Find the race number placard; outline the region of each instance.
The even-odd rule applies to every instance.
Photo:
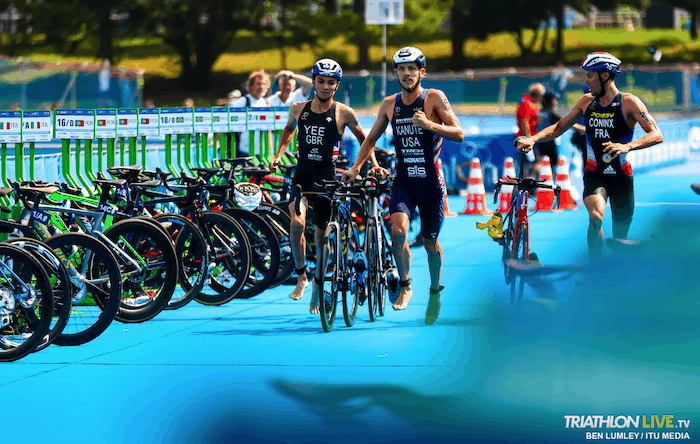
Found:
[[[137,109],[117,109],[117,137],[138,137],[138,113]]]
[[[96,113],[95,139],[113,139],[117,137],[117,126],[116,119],[117,113],[115,109],[97,109]]]
[[[212,110],[212,129],[213,133],[229,133],[228,108],[226,107],[213,107]]]
[[[155,108],[142,108],[138,110],[138,136],[160,136],[159,115],[159,109]]]
[[[64,110],[56,109],[54,119],[54,137],[62,139],[91,140],[95,138],[95,110]]]
[[[229,108],[229,132],[242,132],[246,131],[246,108]]]
[[[37,142],[52,141],[51,111],[22,111],[22,142]]]
[[[192,134],[193,130],[193,115],[192,108],[186,108],[181,107],[177,108],[160,108],[160,122],[161,134]]]
[[[199,134],[204,134],[212,132],[212,108],[200,107],[194,107],[194,133]]]
[[[287,123],[289,118],[289,113],[290,107],[275,107],[275,125],[274,130],[283,130]]]
[[[0,142],[5,143],[20,143],[22,136],[22,111],[0,111]]]
[[[248,121],[247,128],[249,131],[253,130],[260,131],[275,130],[275,110],[271,107],[265,107],[263,108],[248,108]]]
[[[387,25],[404,24],[404,0],[367,0],[365,4],[365,24],[370,25]]]

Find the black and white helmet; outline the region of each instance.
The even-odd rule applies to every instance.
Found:
[[[620,73],[621,60],[609,53],[605,52],[591,52],[581,62],[581,70],[598,71],[606,71],[613,75],[616,75]]]
[[[325,58],[317,61],[313,66],[311,72],[312,77],[316,75],[322,75],[326,76],[335,77],[340,81],[342,78],[342,69],[339,63],[329,58]]]
[[[393,66],[395,70],[397,68],[398,64],[405,63],[415,62],[419,68],[424,68],[426,64],[426,60],[425,56],[421,50],[417,48],[408,46],[398,50],[393,56]]]

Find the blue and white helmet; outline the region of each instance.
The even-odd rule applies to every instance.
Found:
[[[342,69],[339,63],[333,60],[328,58],[323,59],[319,60],[313,65],[311,72],[312,77],[316,75],[322,75],[326,76],[335,77],[339,80],[343,79],[342,78]]]
[[[398,50],[393,56],[393,66],[395,70],[397,68],[398,64],[405,63],[415,62],[419,68],[424,68],[426,64],[426,60],[425,56],[421,50],[417,48],[408,46]]]
[[[606,52],[591,52],[581,62],[581,70],[598,71],[606,71],[613,75],[616,75],[620,73],[620,68],[621,60]]]

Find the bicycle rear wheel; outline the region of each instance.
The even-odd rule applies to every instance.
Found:
[[[343,257],[340,251],[340,236],[336,225],[329,225],[326,229],[323,242],[319,254],[318,267],[320,272],[319,285],[319,309],[322,326],[325,332],[331,332],[335,320],[340,277],[340,272],[344,268],[341,262]]]
[[[54,236],[44,242],[54,250],[66,268],[73,286],[73,307],[69,320],[62,333],[54,342],[59,345],[81,345],[94,339],[107,329],[116,315],[121,301],[121,276],[115,257],[105,245],[88,235],[80,233],[67,233]]]
[[[34,239],[21,237],[9,239],[7,242],[33,254],[39,261],[47,272],[52,287],[54,299],[54,310],[49,331],[44,340],[36,347],[35,351],[42,350],[55,341],[56,338],[60,336],[68,321],[72,308],[73,287],[69,279],[67,271],[53,251],[44,243]]]
[[[44,340],[49,331],[53,310],[53,296],[52,287],[48,275],[38,259],[31,254],[9,244],[1,244],[0,249],[0,362],[6,362],[18,360],[30,353]]]
[[[378,313],[378,304],[380,287],[381,273],[381,262],[378,239],[378,230],[374,219],[370,219],[367,226],[365,239],[366,245],[366,251],[369,267],[367,287],[368,291],[368,305],[370,321],[374,322]]]
[[[134,218],[118,222],[104,231],[104,235],[117,245],[120,250],[117,256],[122,276],[122,298],[119,310],[115,318],[121,322],[130,323],[139,323],[151,319],[161,312],[172,296],[177,283],[178,263],[173,243],[159,224]],[[142,269],[138,269],[119,254],[124,254],[140,265]]]
[[[199,219],[199,225],[206,241],[210,260],[208,277],[203,288],[195,298],[196,301],[205,305],[221,305],[232,300],[244,286],[250,272],[251,262],[251,252],[247,237],[241,225],[232,218],[221,211],[208,211],[203,213]]]
[[[179,273],[178,280],[182,291],[175,292],[164,309],[168,310],[180,308],[184,306],[194,299],[203,287],[207,277],[207,268],[209,264],[209,258],[205,241],[202,232],[190,219],[178,214],[159,214],[153,219],[162,225],[174,243],[177,256],[179,260]]]
[[[356,252],[364,254],[359,229],[356,223],[349,221],[346,225],[346,238],[348,245],[345,263],[348,265],[345,267],[342,298],[343,298],[343,314],[345,323],[348,328],[354,325],[359,304],[360,297],[367,294],[367,278],[368,270],[366,257],[364,263],[358,263],[354,261]]]
[[[513,253],[513,259],[527,262],[529,258],[529,246],[528,225],[524,222],[520,222],[517,227],[515,234],[515,245]],[[510,302],[515,304],[516,296],[519,304],[522,301],[525,283],[524,278],[511,272]]]

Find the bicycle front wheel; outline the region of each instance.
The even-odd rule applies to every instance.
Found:
[[[515,246],[513,252],[513,259],[528,262],[528,256],[529,246],[528,225],[524,222],[520,222],[517,227],[515,235]],[[525,283],[524,278],[511,272],[510,302],[514,303],[517,297],[518,304],[522,301]]]
[[[343,256],[340,251],[340,237],[337,225],[329,225],[326,229],[323,242],[318,254],[317,272],[320,276],[319,281],[319,309],[322,326],[325,332],[330,332],[333,327],[336,313],[340,276],[340,272],[343,268],[341,261]]]
[[[31,254],[9,244],[2,244],[0,248],[0,362],[6,362],[18,360],[30,353],[44,340],[49,330],[53,312],[53,293],[49,277],[40,262]]]

